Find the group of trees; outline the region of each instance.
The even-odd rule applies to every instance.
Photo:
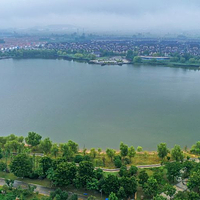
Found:
[[[136,193],[138,187],[142,188],[143,193],[145,197],[157,199],[161,198],[160,195],[163,192],[174,199],[178,199],[177,195],[187,196],[190,200],[190,196],[198,196],[200,192],[200,164],[194,162],[189,160],[189,156],[184,162],[184,153],[179,145],[175,145],[170,152],[165,143],[160,143],[157,147],[157,154],[164,166],[160,168],[153,170],[153,174],[149,175],[145,170],[140,170],[135,166],[130,166],[132,161],[136,155],[136,150],[133,146],[129,146],[121,141],[120,146],[120,151],[116,153],[116,150],[108,148],[104,154],[100,148],[97,149],[93,148],[87,153],[85,147],[80,154],[78,144],[70,140],[66,143],[62,144],[53,144],[49,138],[42,139],[42,137],[38,134],[33,132],[29,132],[27,137],[19,137],[12,134],[6,137],[0,137],[0,159],[4,159],[5,162],[0,161],[0,170],[14,173],[15,176],[25,178],[46,178],[50,180],[51,184],[57,187],[67,187],[70,185],[76,188],[83,188],[99,192],[100,191],[107,195],[111,195],[110,198],[121,199],[131,197]],[[98,157],[102,159],[102,163],[107,157],[110,161],[114,163],[116,167],[120,168],[118,175],[109,174],[105,176],[101,168],[95,168],[95,164],[94,160]],[[173,184],[181,178],[188,178],[188,184],[189,192],[175,194]],[[200,154],[200,142],[198,142],[194,145],[193,145],[190,151],[198,155]],[[138,146],[137,152],[142,152],[142,147]],[[39,156],[35,154],[37,152]]]
[[[30,185],[28,184],[26,188],[19,186],[15,188],[13,187],[14,183],[14,180],[10,179],[5,179],[5,184],[0,190],[0,199],[3,200],[17,200],[15,199],[24,200],[28,199],[33,200],[68,200],[66,199],[73,200],[78,200],[78,195],[76,194],[71,194],[69,197],[69,194],[65,191],[64,191],[59,188],[58,187],[55,191],[51,192],[49,197],[45,196],[41,197],[38,195],[38,192],[35,192],[36,186],[34,185]]]

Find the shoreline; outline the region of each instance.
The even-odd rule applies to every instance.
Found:
[[[81,59],[77,58],[72,58],[68,56],[55,56],[47,58],[39,57],[31,57],[23,58],[25,57],[18,58],[10,56],[5,56],[7,57],[0,57],[0,60],[11,59],[16,60],[25,59],[51,59],[55,60],[56,59],[72,61],[79,62],[83,62],[85,63],[98,65],[103,66],[115,66],[132,65],[138,66],[143,65],[157,65],[169,67],[187,68],[194,69],[200,69],[200,64],[190,64],[178,63],[162,62],[164,63],[158,62],[153,63],[151,62],[144,62],[138,63],[130,62],[121,62],[117,63],[113,62],[105,62],[107,61],[99,62],[94,62],[94,60],[90,60],[82,58]]]

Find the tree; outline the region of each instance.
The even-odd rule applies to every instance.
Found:
[[[97,148],[99,149],[97,150],[99,155],[101,154],[102,150],[101,148]]]
[[[117,158],[114,160],[115,167],[120,168],[122,166],[122,162],[121,159]]]
[[[51,154],[56,158],[58,154],[59,150],[58,145],[57,144],[53,144],[53,146],[51,148]]]
[[[40,142],[40,147],[42,151],[46,154],[49,154],[51,150],[52,145],[52,141],[48,138],[45,138],[44,140]]]
[[[160,195],[156,195],[153,199],[154,200],[166,200],[168,199]]]
[[[94,176],[94,168],[93,164],[89,161],[83,161],[79,163],[78,171],[78,175],[81,182],[81,185],[84,187],[89,179],[93,178]]]
[[[147,184],[146,182],[144,186],[144,191],[145,195],[152,197],[156,196],[158,193],[158,185],[157,180],[152,177],[151,177],[147,180]]]
[[[115,193],[111,192],[108,199],[111,200],[118,200],[118,199]]]
[[[142,170],[139,174],[138,179],[139,177],[139,182],[143,187],[144,185],[147,181],[149,177],[145,170]]]
[[[116,151],[112,149],[107,149],[106,152],[107,156],[111,159],[112,162],[113,160],[113,156],[114,158],[115,154]]]
[[[91,148],[90,153],[91,157],[94,159],[96,157],[97,153],[95,149],[96,148]]]
[[[138,168],[137,167],[132,165],[129,170],[129,174],[132,176],[137,174]]]
[[[56,169],[54,169],[53,176],[51,176],[53,183],[56,186],[67,186],[72,183],[74,178],[75,178],[77,170],[77,168],[75,164],[74,163],[62,162],[57,165]]]
[[[0,159],[4,158],[3,157],[2,150],[0,146]]]
[[[190,152],[198,155],[200,155],[200,141],[199,141],[194,145],[192,146],[190,151],[192,151]]]
[[[100,180],[103,176],[103,170],[100,168],[96,168],[98,169],[94,170],[94,177],[98,180]]]
[[[119,173],[120,177],[127,176],[128,175],[128,171],[126,166],[124,165],[120,167],[120,169]]]
[[[176,195],[175,193],[173,200],[199,200],[200,198],[199,194],[194,192],[184,191],[183,192],[179,191]]]
[[[195,192],[200,193],[200,170],[196,171],[192,172],[192,173],[189,178],[188,183],[187,185],[189,189],[194,191]]]
[[[162,159],[163,159],[167,156],[168,152],[168,150],[166,144],[167,143],[160,143],[157,147],[158,156]]]
[[[102,189],[104,193],[105,191],[105,194],[110,194],[112,192],[117,193],[119,189],[119,181],[117,176],[109,174],[105,179],[103,184],[102,185]]]
[[[124,188],[121,186],[119,189],[118,193],[117,191],[117,197],[118,195],[119,199],[123,199],[126,198],[126,194]]]
[[[32,146],[33,147],[39,145],[41,140],[42,136],[34,132],[29,132],[28,135],[29,136],[25,138],[26,143]]]
[[[69,148],[71,147],[67,145],[69,144],[60,144],[61,150],[63,154],[63,157],[69,161],[73,156],[74,153],[73,152],[71,148]]]
[[[194,58],[190,58],[189,61],[191,63],[195,63],[196,61],[196,59]]]
[[[10,165],[11,172],[12,172],[18,177],[20,177],[24,178],[24,177],[29,175],[32,171],[32,166],[31,162],[30,157],[24,154],[18,154],[13,160]]]
[[[179,162],[170,162],[166,163],[165,167],[167,170],[167,176],[168,180],[173,182],[175,181],[175,177],[176,179],[179,178],[181,175],[180,171],[182,168],[182,164]]]
[[[135,177],[122,177],[120,180],[120,186],[122,186],[124,188],[125,192],[127,198],[132,196],[134,197],[137,190],[137,182]]]
[[[173,149],[171,151],[171,155],[174,160],[179,161],[183,161],[184,155],[183,156],[183,151],[181,149],[179,145],[175,145]]]
[[[88,180],[87,179],[86,188],[89,190],[98,190],[98,185],[99,181],[97,179],[93,178]]]
[[[142,152],[143,150],[144,149],[140,146],[138,146],[137,149],[138,152]]]
[[[142,58],[138,56],[136,56],[133,58],[133,62],[136,63],[141,63],[142,62]]]
[[[68,193],[65,191],[63,191],[59,188],[54,191],[50,193],[50,197],[51,199],[60,200],[64,200],[68,199]]]
[[[120,144],[120,153],[122,157],[123,158],[127,156],[128,154],[128,145],[127,145],[122,142]]]
[[[71,140],[69,140],[67,144],[68,146],[68,148],[69,146],[71,150],[74,154],[78,153],[78,148],[79,150],[78,144],[74,142]]]
[[[5,149],[9,149],[12,153],[12,151],[17,152],[19,148],[20,150],[22,145],[21,143],[20,143],[16,140],[10,140],[12,141],[8,141],[5,145]]]
[[[14,182],[14,180],[10,179],[5,179],[5,183],[6,183],[10,191],[11,190],[12,190]]]
[[[185,63],[186,61],[187,60],[183,57],[181,57],[180,60],[181,63]]]
[[[128,155],[130,159],[130,162],[131,160],[136,154],[135,148],[132,146],[130,147],[129,147],[128,151]]]
[[[127,52],[126,59],[127,59],[132,61],[133,59],[133,57],[134,55],[132,50],[130,50]]]
[[[52,167],[53,160],[49,157],[45,156],[43,157],[41,157],[39,161],[40,166],[42,173],[42,177],[46,177],[48,169]]]
[[[168,184],[167,183],[164,187],[164,192],[168,197],[169,195],[170,199],[173,197],[176,192],[175,186],[174,188],[172,185]]]

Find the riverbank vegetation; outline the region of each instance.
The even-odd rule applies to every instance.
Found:
[[[177,144],[170,152],[165,143],[158,144],[157,148],[157,152],[151,152],[143,151],[140,145],[137,149],[120,142],[119,151],[107,148],[105,152],[101,148],[95,149],[95,148],[79,150],[78,144],[70,140],[66,143],[62,144],[53,143],[49,138],[42,139],[42,136],[33,132],[29,132],[27,137],[11,135],[4,137],[0,137],[0,176],[10,180],[17,179],[25,182],[39,184],[55,188],[60,188],[63,190],[82,191],[90,191],[98,198],[101,194],[114,199],[125,199],[137,195],[139,200],[142,195],[146,199],[163,199],[160,195],[165,194],[174,198],[178,195],[186,196],[186,199],[192,199],[188,196],[193,195],[199,199],[199,192],[198,188],[200,173],[200,164],[196,162],[197,158],[200,153],[200,146],[198,142],[192,146],[191,151],[186,148],[184,152]],[[187,179],[189,191],[175,194],[176,189],[175,186],[178,181]],[[156,164],[160,163],[163,165],[157,166],[145,166],[150,169],[136,166],[136,163],[144,163],[146,159],[146,164]],[[104,168],[119,168],[111,171]],[[196,156],[196,158],[193,162],[190,158]]]
[[[161,59],[164,55],[157,53],[153,55],[149,56],[148,51],[141,55],[136,51],[129,50],[127,53],[122,53],[120,54],[115,52],[102,50],[97,57],[97,55],[93,53],[81,50],[77,51],[73,50],[60,50],[52,49],[54,50],[39,48],[37,49],[18,49],[2,52],[0,50],[0,59],[7,58],[21,59],[34,58],[51,59],[60,58],[69,60],[73,60],[89,62],[100,64],[104,63],[105,64],[123,64],[123,60],[126,59],[125,63],[136,64],[165,65],[169,66],[186,67],[200,67],[200,57],[191,55],[187,53],[180,55],[177,53],[172,53],[167,57],[170,59]],[[148,59],[143,58],[147,55]]]

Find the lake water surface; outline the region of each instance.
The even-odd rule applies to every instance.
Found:
[[[104,149],[108,147],[113,148],[119,148],[120,141],[136,147],[140,145],[147,150],[155,150],[158,143],[166,142],[170,148],[176,143],[182,146],[191,145],[200,139],[200,71],[196,71],[182,68],[173,68],[158,66],[135,66],[131,65],[115,66],[105,66],[93,65],[62,60],[45,60],[39,59],[17,60],[8,59],[10,60],[0,60],[0,135],[4,136],[12,133],[26,136],[29,131],[34,131],[40,134],[44,137],[49,137],[55,142],[67,142],[70,138],[80,144],[80,148],[100,147]]]

